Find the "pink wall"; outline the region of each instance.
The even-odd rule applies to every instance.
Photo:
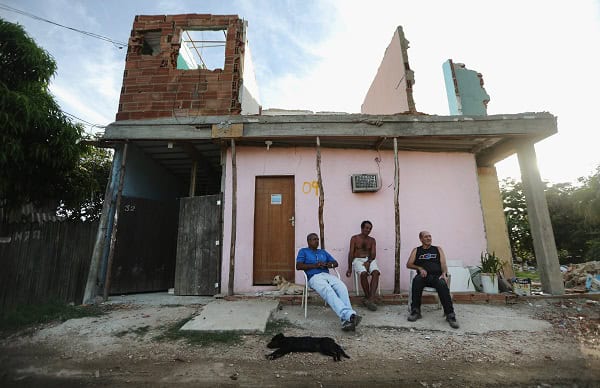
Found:
[[[412,70],[408,76],[405,67],[405,62],[407,63],[408,59],[404,57],[402,47],[402,39],[404,39],[404,34],[400,35],[400,30],[397,28],[390,43],[386,50],[375,77],[369,89],[361,106],[361,113],[370,114],[393,114],[411,111],[411,105],[415,106],[412,100],[412,85],[407,85],[407,79],[413,80]]]
[[[460,259],[467,265],[476,265],[486,244],[475,164],[472,154],[455,153],[399,152],[400,179],[401,265],[401,289],[406,291],[408,284],[408,271],[405,266],[410,250],[420,244],[417,233],[424,228],[432,232],[434,244],[443,246],[449,260]],[[383,151],[322,149],[322,173],[325,196],[324,217],[326,248],[340,263],[340,272],[349,289],[353,290],[352,278],[345,277],[350,236],[360,232],[360,222],[368,218],[373,224],[372,235],[377,241],[378,263],[382,273],[382,290],[389,292],[393,290],[395,229],[394,222],[394,161],[392,151]],[[316,151],[312,148],[260,148],[236,147],[238,181],[235,292],[240,293],[274,289],[270,287],[252,285],[252,264],[255,176],[272,175],[291,175],[295,177],[296,214],[295,251],[305,246],[308,232],[318,232],[318,194],[311,184],[317,181],[316,166]],[[227,291],[229,265],[231,226],[231,153],[227,156],[222,281],[222,290]],[[350,175],[355,173],[380,173],[383,188],[373,193],[351,193]],[[296,283],[303,283],[303,276],[297,272]]]

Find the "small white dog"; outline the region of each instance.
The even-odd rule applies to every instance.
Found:
[[[292,283],[288,281],[281,275],[276,275],[273,280],[272,284],[276,286],[280,294],[285,295],[298,295],[303,294],[304,286]]]

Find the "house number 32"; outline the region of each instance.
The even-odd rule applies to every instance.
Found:
[[[128,204],[124,206],[124,211],[127,212],[134,212],[135,210],[135,205],[130,205]]]

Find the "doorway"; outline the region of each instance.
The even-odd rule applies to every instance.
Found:
[[[283,275],[287,280],[294,281],[295,275],[295,254],[294,250],[295,242],[295,215],[294,176],[270,176],[268,177],[256,177],[255,188],[254,244],[253,285],[271,285],[274,275]]]

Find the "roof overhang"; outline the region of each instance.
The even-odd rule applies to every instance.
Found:
[[[134,143],[152,158],[159,161],[163,159],[177,165],[179,170],[185,170],[192,161],[200,159],[209,165],[220,165],[220,149],[229,145],[232,138],[237,146],[265,146],[265,141],[270,140],[273,147],[314,147],[318,136],[322,148],[393,150],[395,137],[399,150],[434,152],[467,152],[475,155],[478,166],[489,166],[515,153],[518,146],[524,143],[535,143],[558,132],[556,116],[546,112],[479,116],[380,115],[346,114],[326,114],[287,116],[206,116],[163,118],[148,120],[135,120],[119,121],[109,124],[101,141],[109,143],[127,141]]]

